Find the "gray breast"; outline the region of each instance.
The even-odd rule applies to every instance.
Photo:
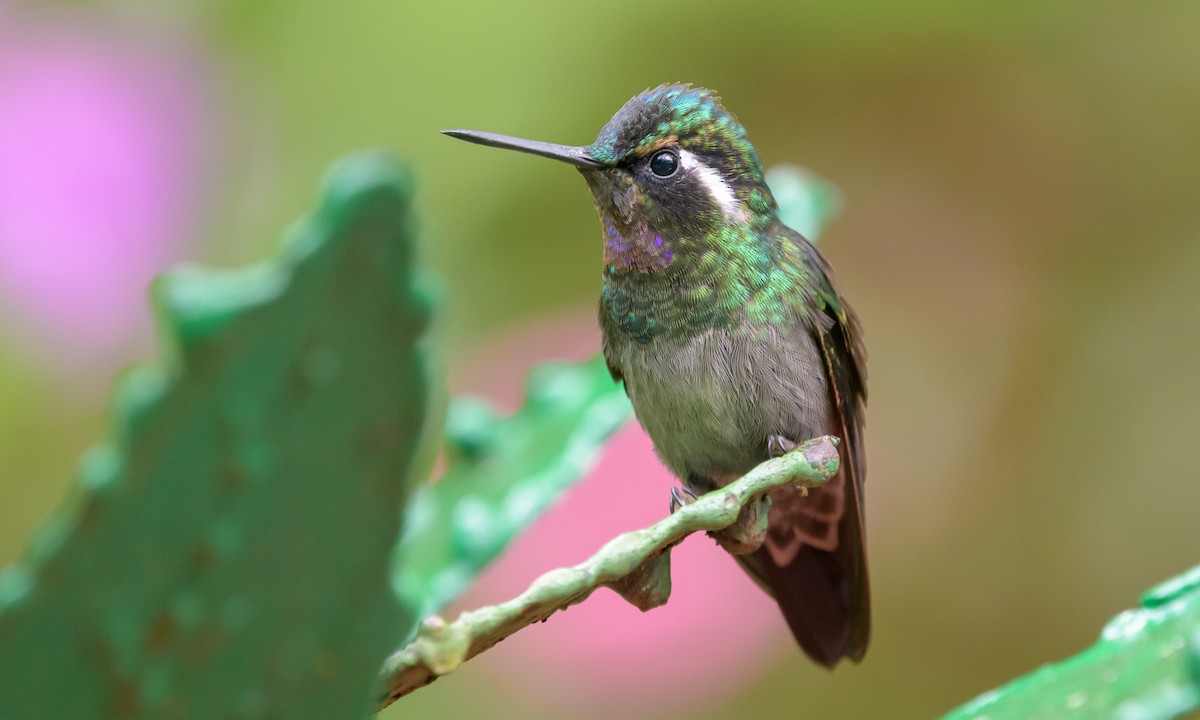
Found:
[[[608,351],[619,358],[628,392],[640,423],[652,439],[659,457],[680,479],[704,479],[718,485],[742,474],[766,458],[766,440],[773,434],[797,441],[825,433],[831,415],[823,366],[817,345],[809,331],[798,323],[787,327],[714,329],[689,337],[645,343],[629,341],[622,347],[609,347]]]

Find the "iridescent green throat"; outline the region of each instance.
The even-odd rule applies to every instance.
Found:
[[[638,343],[693,336],[711,329],[723,329],[742,322],[765,326],[783,321],[797,309],[787,299],[797,297],[797,286],[804,287],[803,267],[789,256],[778,220],[773,219],[759,228],[751,226],[736,227],[724,226],[714,236],[701,239],[685,237],[662,239],[660,256],[663,267],[647,270],[606,263],[601,294],[601,319],[606,331],[619,333]]]

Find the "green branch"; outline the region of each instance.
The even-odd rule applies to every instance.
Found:
[[[764,462],[742,478],[720,490],[711,492],[648,528],[619,535],[589,559],[575,567],[552,570],[534,581],[524,593],[507,602],[464,613],[451,623],[433,615],[421,622],[416,639],[390,658],[382,671],[385,689],[380,698],[381,708],[402,696],[429,683],[521,629],[587,598],[595,589],[606,586],[643,611],[665,604],[670,594],[670,549],[690,533],[728,531],[740,520],[754,522],[763,514],[742,511],[772,489],[791,484],[816,488],[838,471],[837,438],[826,436],[809,441],[787,455]]]

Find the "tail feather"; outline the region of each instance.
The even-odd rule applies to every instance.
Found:
[[[823,542],[829,533],[820,531],[818,542],[805,542],[805,536],[811,532],[812,515],[797,511],[808,500],[788,487],[773,494],[771,526],[766,544],[753,554],[737,557],[740,562],[775,598],[797,642],[808,656],[821,665],[832,669],[844,656],[858,662],[864,657],[870,636],[869,595],[857,492],[854,483],[844,483],[840,474],[829,483],[843,486],[829,491],[843,493],[849,507],[836,522],[836,544],[831,549]]]

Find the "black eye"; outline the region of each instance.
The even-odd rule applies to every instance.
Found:
[[[668,177],[674,174],[677,170],[679,166],[679,158],[672,152],[668,150],[661,150],[652,156],[649,163],[650,170],[657,176],[662,177]]]

